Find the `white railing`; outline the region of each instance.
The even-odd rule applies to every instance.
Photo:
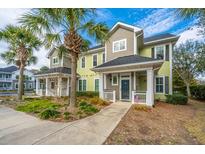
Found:
[[[135,103],[146,103],[146,98],[147,92],[142,92],[132,91],[132,101],[133,105]]]
[[[103,99],[114,102],[116,102],[116,91],[114,90],[105,90],[107,91],[103,91]]]
[[[2,82],[5,81],[12,82],[12,78],[0,78],[0,82],[1,80]]]

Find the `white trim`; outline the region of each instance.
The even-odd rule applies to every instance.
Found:
[[[134,43],[134,55],[137,55],[137,38],[135,32],[134,33],[134,40],[133,38],[134,42],[133,45]]]
[[[122,51],[126,51],[127,49],[127,39],[125,38],[123,39],[122,39],[115,41],[112,42],[112,53],[121,52]],[[120,42],[123,42],[121,41],[125,41],[125,48],[124,49],[120,49],[116,51],[114,49],[114,44],[119,42],[119,44],[120,46]]]
[[[154,83],[155,89],[155,93],[158,94],[165,94],[165,76],[161,75],[156,75],[155,78],[155,82],[154,80],[155,85]],[[156,78],[163,78],[163,92],[156,92]]]
[[[84,69],[85,68],[86,68],[86,58],[87,57],[83,56],[80,58],[80,68]],[[83,67],[82,66],[82,59],[85,58],[85,67]]]
[[[157,59],[156,54],[157,56],[156,52],[157,54],[156,49],[158,47],[164,46],[162,47],[164,48],[163,55],[163,60],[167,59],[166,58],[166,44],[161,44],[163,45],[158,45],[154,46],[154,58]]]
[[[99,48],[89,50],[88,48],[87,54],[88,53],[92,52],[102,49],[106,48],[105,47],[101,47]]]
[[[98,66],[98,54],[92,54],[92,67],[94,67]],[[95,66],[93,65],[94,59],[93,57],[96,55],[97,57],[97,65]]]
[[[110,68],[117,68],[122,67],[126,66],[124,67],[131,66],[139,65],[148,64],[162,63],[165,61],[163,60],[155,60],[157,61],[144,62],[138,63],[126,64],[114,66],[109,66],[100,68],[96,68],[90,69],[94,71],[99,70]]]
[[[136,31],[140,31],[141,29],[137,27],[130,25],[120,22],[118,22],[110,29],[109,33],[113,31],[118,25],[121,25],[132,29]]]
[[[122,100],[131,101],[131,93],[132,95],[131,86],[132,84],[131,83],[132,79],[131,81],[131,72],[127,73],[120,73],[120,77],[119,90],[119,96],[120,100]],[[129,99],[128,100],[126,99],[122,99],[121,95],[122,93],[121,89],[122,91],[121,84],[122,79],[123,80],[129,80],[129,92],[130,90],[129,95]],[[130,77],[126,77],[122,78],[122,76],[126,76],[126,75]]]
[[[151,41],[144,43],[144,45],[150,44],[153,43],[167,40],[172,39],[179,38],[179,36],[173,36],[175,37],[171,37],[163,39],[162,39]]]
[[[169,52],[170,50],[169,55],[170,69],[169,83],[169,94],[171,94],[172,96],[173,90],[173,82],[172,79],[173,81],[172,76],[173,78],[172,73],[172,64],[173,66],[172,61],[172,52],[173,54],[172,47],[172,43],[170,43],[169,46]]]
[[[118,74],[112,74],[112,86],[117,86],[118,84]],[[113,77],[116,76],[117,78],[117,83],[115,85],[113,82]]]
[[[107,82],[107,76],[105,75],[108,75],[103,73],[103,82],[104,86],[103,84],[103,90],[107,88],[107,84],[106,86]]]
[[[104,51],[105,55],[105,62],[107,62],[107,46],[105,42],[105,53]]]
[[[136,71],[132,74],[134,75],[133,80],[134,80],[133,87],[134,85],[133,90],[136,91]]]
[[[141,68],[135,69],[137,68],[133,69],[128,69],[121,71],[123,70],[119,70],[115,71],[117,70],[111,71],[104,71],[103,73],[109,74],[112,73],[122,73],[123,72],[124,73],[136,71],[136,72],[139,71],[144,71],[150,69],[154,69],[151,67],[147,67],[145,68]]]
[[[61,67],[63,67],[63,62],[64,56],[61,56],[63,57],[58,59],[61,61]]]

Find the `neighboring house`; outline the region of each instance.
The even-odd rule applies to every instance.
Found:
[[[0,90],[17,90],[18,88],[18,83],[19,71],[17,67],[15,66],[8,66],[10,67],[0,68]],[[35,79],[34,74],[30,71],[29,70],[25,70],[24,73],[24,86],[25,90],[31,90],[35,89]]]
[[[136,103],[145,103],[151,107],[154,103],[154,99],[165,99],[165,94],[172,94],[172,50],[179,37],[171,34],[163,34],[145,38],[144,37],[142,29],[126,24],[118,22],[110,31],[108,41],[106,41],[104,46],[100,45],[90,49],[79,57],[77,72],[78,72],[78,91],[100,91],[100,98],[109,99],[115,101],[126,101]],[[38,85],[37,88],[43,89],[48,92],[43,94],[45,95],[61,96],[69,94],[70,84],[69,85],[71,71],[69,58],[68,54],[61,59],[58,58],[56,50],[52,50],[47,57],[50,58],[50,68],[47,73],[40,74],[36,75],[39,80],[37,80]],[[50,93],[50,89],[56,90]]]

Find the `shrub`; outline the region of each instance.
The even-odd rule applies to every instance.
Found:
[[[77,92],[77,96],[79,97],[80,96],[84,96],[92,98],[93,97],[98,97],[99,96],[99,92],[90,91],[87,91],[83,92]]]
[[[205,85],[200,85],[196,86],[191,86],[190,88],[191,94],[194,99],[203,100],[205,100]]]
[[[146,112],[152,109],[150,108],[152,107],[145,106],[147,105],[143,105],[137,104],[139,105],[135,105],[134,108],[136,110],[145,111]]]
[[[95,113],[99,111],[97,108],[92,105],[87,103],[88,102],[81,102],[79,105],[79,109],[88,114]]]
[[[93,97],[95,98],[92,98],[89,100],[91,104],[103,106],[109,105],[107,104],[109,103],[97,97]]]
[[[58,109],[61,105],[50,101],[51,100],[37,99],[35,100],[32,101],[32,100],[25,102],[27,103],[19,104],[16,108],[16,110],[29,113],[39,113],[46,109],[50,108],[54,109]]]
[[[70,117],[70,113],[68,112],[64,112],[63,116],[64,114],[64,119],[68,120]]]
[[[59,112],[54,109],[46,109],[40,113],[40,118],[42,119],[46,119],[55,118],[59,116],[60,114],[60,112]]]
[[[182,105],[186,105],[188,101],[188,97],[181,94],[174,94],[172,95],[166,95],[166,102],[168,103],[178,105],[176,104]]]

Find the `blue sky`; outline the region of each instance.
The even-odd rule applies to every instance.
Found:
[[[184,20],[180,18],[176,14],[174,9],[170,9],[166,8],[160,9],[138,8],[116,9],[108,8],[110,9],[97,9],[97,13],[98,17],[95,20],[99,22],[105,22],[110,29],[116,22],[125,22],[125,23],[140,27],[144,30],[144,36],[147,37],[158,34],[163,33],[170,33],[180,35],[179,43],[184,41],[188,39],[201,39],[201,37],[197,35],[198,28],[195,25],[197,19],[193,18]],[[17,20],[21,15],[30,9],[0,9],[0,29],[4,28],[8,24],[17,24]],[[37,65],[30,67],[31,68],[38,68],[44,65],[48,65],[48,60],[45,55],[49,52],[43,48],[39,52],[34,53],[39,58]],[[0,53],[6,50],[6,44],[1,42],[0,43]],[[2,67],[6,66],[5,62],[0,58],[0,66]],[[96,46],[96,43],[92,41],[93,42],[92,46]]]

